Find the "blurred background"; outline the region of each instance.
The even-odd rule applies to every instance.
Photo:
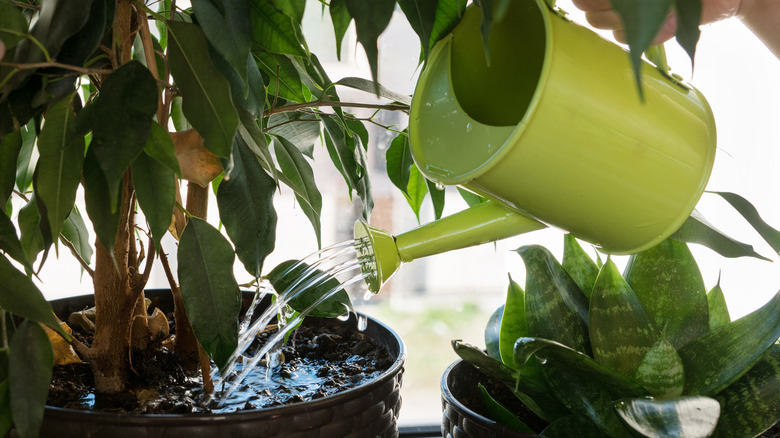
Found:
[[[546,245],[560,258],[564,244],[560,231],[542,230],[504,241],[418,260],[404,266],[378,295],[358,309],[388,324],[405,339],[408,356],[403,389],[402,425],[438,424],[440,417],[439,381],[443,370],[456,358],[449,345],[453,338],[483,346],[482,330],[489,316],[504,300],[509,275],[523,286],[525,269],[514,249],[530,243]],[[780,63],[741,23],[733,19],[703,27],[693,70],[686,54],[673,41],[666,44],[670,67],[705,94],[714,112],[718,129],[718,151],[708,190],[737,192],[753,203],[767,222],[780,229],[780,207],[777,202],[780,191],[780,82]],[[752,244],[759,253],[772,259],[773,263],[752,259],[726,259],[705,248],[691,245],[709,290],[719,279],[733,318],[740,317],[761,306],[780,288],[780,259],[720,197],[705,194],[697,208],[717,227],[736,238]],[[369,156],[375,203],[371,223],[397,234],[418,226],[418,221],[403,196],[386,177],[384,155],[393,136],[377,126],[368,124],[371,137]],[[412,94],[418,73],[419,40],[398,9],[395,18],[379,40],[379,81],[395,92]],[[317,0],[309,0],[304,28],[311,51],[317,53],[333,81],[349,76],[370,77],[369,67],[352,29],[345,38],[340,61],[335,57],[335,41],[330,21]],[[315,176],[323,196],[322,241],[324,246],[351,239],[353,223],[360,216],[360,204],[350,204],[346,186],[332,165],[323,147],[316,148]],[[313,229],[291,194],[283,191],[274,198],[280,216],[275,252],[266,260],[266,272],[284,260],[302,258],[318,249]],[[81,274],[79,265],[64,250],[56,261],[52,255],[40,274],[39,286],[48,299],[92,292],[89,276]],[[455,189],[447,187],[445,216],[467,207]],[[407,116],[402,113],[380,113],[375,117],[383,125],[407,126]],[[373,102],[373,96],[346,88],[338,90],[343,101]],[[557,2],[577,23],[586,24],[584,16],[567,0]],[[168,287],[161,267],[154,271],[149,288]],[[426,199],[419,219],[422,224],[434,219],[430,202]],[[176,242],[168,236],[165,245],[169,254],[175,254]],[[216,203],[211,203],[210,220],[218,222]],[[372,111],[353,111],[361,117],[371,117]],[[615,261],[624,265],[624,257]]]

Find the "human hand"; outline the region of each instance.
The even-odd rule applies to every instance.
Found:
[[[613,31],[616,40],[622,43],[626,43],[626,36],[625,27],[621,18],[612,6],[610,0],[572,0],[575,6],[585,12],[587,20],[594,28]],[[702,15],[700,24],[708,24],[739,15],[743,0],[702,0]],[[672,38],[676,31],[676,18],[674,13],[670,13],[652,44],[660,44]]]

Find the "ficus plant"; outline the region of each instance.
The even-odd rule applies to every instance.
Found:
[[[317,11],[330,17],[335,33],[337,55],[351,23],[369,62],[372,78],[331,78],[305,42],[302,22],[307,0],[192,0],[185,9],[172,0],[0,0],[0,323],[0,436],[14,424],[20,436],[37,436],[54,358],[49,339],[63,339],[76,356],[91,365],[98,391],[111,394],[128,390],[131,349],[155,345],[152,319],[144,304],[144,288],[155,262],[165,269],[174,296],[176,325],[175,349],[185,371],[223,365],[236,345],[240,294],[232,269],[236,258],[252,278],[263,277],[265,257],[274,250],[277,217],[272,199],[282,184],[292,190],[319,243],[322,202],[311,165],[315,141],[320,137],[351,198],[356,193],[367,219],[373,207],[367,164],[368,124],[381,124],[376,117],[358,118],[348,108],[372,108],[377,111],[407,111],[409,99],[379,86],[377,42],[398,6],[420,40],[420,60],[423,64],[432,47],[460,21],[466,0],[320,0]],[[52,252],[70,252],[92,279],[96,307],[94,340],[89,346],[71,337],[52,312],[33,280]],[[388,175],[418,213],[423,198],[430,193],[437,215],[443,210],[444,194],[423,178],[411,162],[406,134],[397,127],[383,126],[398,133],[387,152]],[[643,38],[628,37],[633,53],[641,53],[647,32],[654,32],[673,3],[669,0],[656,10],[625,22]],[[512,0],[480,0],[486,34]],[[178,240],[177,272],[173,272],[161,242],[166,233]],[[344,86],[366,91],[366,102],[342,102],[337,91]],[[209,191],[215,190],[220,224],[207,223]],[[621,1],[623,17],[643,11],[647,1]],[[697,28],[684,19],[680,29]],[[374,94],[385,99],[378,105]]]
[[[485,332],[486,352],[459,341],[453,341],[454,351],[481,371],[503,383],[536,414],[550,424],[543,430],[533,431],[482,388],[483,407],[492,419],[509,418],[507,424],[520,431],[551,437],[630,437],[634,436],[695,437],[754,437],[780,421],[780,293],[751,314],[731,322],[720,285],[707,292],[700,271],[686,243],[669,238],[652,249],[630,256],[622,276],[612,259],[593,261],[574,238],[566,234],[562,263],[543,246],[531,245],[517,249],[527,269],[524,289],[510,278],[506,302],[494,313]]]

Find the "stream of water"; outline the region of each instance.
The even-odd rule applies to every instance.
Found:
[[[265,369],[267,373],[280,362],[279,351],[289,333],[316,307],[342,290],[347,292],[353,306],[361,304],[374,295],[368,291],[365,280],[372,272],[365,272],[367,267],[373,266],[374,261],[364,248],[370,243],[365,239],[358,239],[337,244],[324,248],[287,268],[281,275],[281,278],[305,268],[284,290],[278,292],[266,278],[259,283],[253,300],[239,326],[238,346],[231,357],[223,374],[217,368],[212,371],[211,377],[217,390],[205,403],[214,405],[215,401],[218,408],[225,404],[253,373],[257,373],[260,368]],[[339,281],[313,302],[309,307],[297,314],[292,313],[288,303],[304,292],[324,285],[334,279]],[[264,332],[276,316],[278,321],[278,327],[263,346],[252,353],[247,352],[250,346],[260,333]],[[268,293],[274,296],[273,302],[260,316],[253,320],[258,305]],[[367,317],[358,314],[358,330],[365,330],[367,323]],[[350,312],[354,313],[354,308],[344,309],[344,315],[339,319],[348,320]],[[267,366],[259,367],[260,363]]]

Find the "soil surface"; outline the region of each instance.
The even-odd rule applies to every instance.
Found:
[[[74,409],[86,409],[113,412],[156,414],[216,413],[265,408],[318,399],[358,386],[379,376],[393,364],[394,360],[386,350],[355,329],[354,324],[318,318],[307,318],[302,326],[296,330],[282,351],[283,362],[269,370],[264,366],[257,366],[244,385],[220,407],[214,402],[205,405],[200,378],[188,376],[182,371],[173,352],[164,347],[151,352],[135,351],[133,355],[133,390],[119,395],[108,396],[96,394],[90,367],[84,363],[55,367],[48,403],[52,406]],[[259,337],[249,351],[258,348],[265,334]]]

